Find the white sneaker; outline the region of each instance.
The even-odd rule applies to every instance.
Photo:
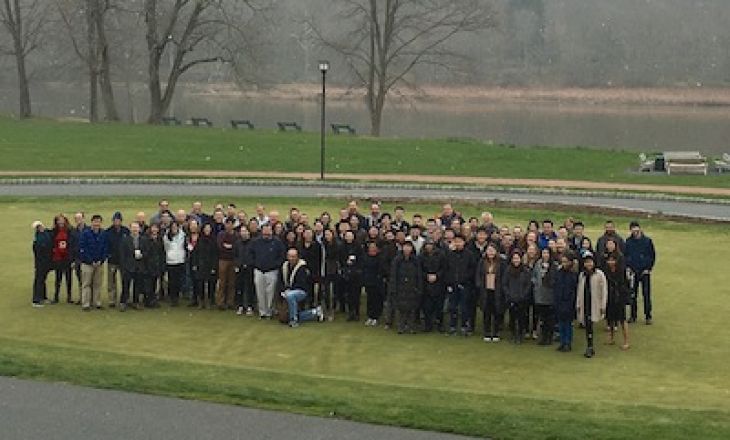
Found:
[[[317,306],[316,309],[316,314],[319,322],[323,322],[324,320],[324,315],[323,310],[321,306]]]
[[[240,316],[243,315],[244,311],[244,308],[241,306],[239,306],[237,310],[236,315]]]
[[[378,324],[377,319],[372,319],[371,325],[372,327],[376,327]]]
[[[367,326],[371,326],[372,324],[372,319],[368,318],[365,322],[364,325]]]
[[[492,338],[490,337],[484,337],[483,340],[485,342],[492,342]]]
[[[493,337],[492,340],[492,342],[500,342],[500,338],[498,337]]]
[[[250,307],[249,306],[246,310],[246,316],[253,316],[254,313],[252,308]]]
[[[36,302],[32,303],[32,307],[35,308],[43,308],[44,306],[44,304],[40,303],[34,303]]]

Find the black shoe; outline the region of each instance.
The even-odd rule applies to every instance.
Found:
[[[629,325],[630,324],[636,323],[637,319],[636,317],[631,317],[628,321]]]
[[[566,346],[561,344],[559,347],[557,347],[556,351],[563,352],[565,351]]]
[[[98,310],[102,310],[104,308],[101,306],[96,306],[97,311]]]
[[[588,347],[585,352],[584,355],[584,357],[588,358],[592,358],[595,354],[594,350],[592,347]]]
[[[571,352],[572,350],[572,345],[570,344],[566,346],[565,351],[567,352]]]
[[[649,317],[647,319],[646,317],[645,324],[648,325],[652,325],[652,319],[653,318]]]

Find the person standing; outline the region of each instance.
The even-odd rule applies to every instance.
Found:
[[[217,237],[218,263],[218,289],[216,295],[216,304],[219,310],[233,309],[236,277],[234,258],[234,249],[235,245],[238,240],[238,236],[234,229],[234,225],[235,219],[228,217],[225,220],[225,229]]]
[[[163,296],[161,291],[162,287],[162,278],[164,274],[166,257],[163,240],[160,234],[160,229],[158,224],[153,224],[148,227],[146,235],[147,235],[149,246],[148,252],[144,257],[146,280],[146,285],[145,290],[147,294],[145,301],[145,306],[154,308],[159,307],[159,298]],[[158,297],[158,287],[160,291],[160,295]]]
[[[474,282],[476,271],[476,260],[474,256],[465,246],[465,238],[458,233],[454,237],[446,256],[445,282],[448,299],[448,307],[450,316],[449,329],[449,334],[454,336],[461,315],[461,332],[463,336],[469,336],[473,331],[473,322],[471,322],[470,304],[474,297]]]
[[[486,342],[499,342],[503,315],[503,305],[502,278],[505,265],[499,254],[495,244],[491,243],[487,246],[483,257],[477,266],[476,285],[480,293],[483,316],[483,340]]]
[[[54,219],[54,227],[51,233],[53,241],[52,258],[52,266],[55,272],[54,295],[53,303],[58,303],[62,280],[65,278],[67,303],[72,303],[72,280],[71,276],[72,270],[71,237],[71,230],[68,220],[63,214],[59,214]]]
[[[524,326],[527,321],[525,318],[530,300],[531,285],[530,273],[527,267],[523,262],[521,251],[516,249],[511,252],[508,260],[509,263],[502,278],[502,287],[506,303],[509,309],[510,321],[510,328],[512,332],[513,343],[518,344],[522,343],[525,332]]]
[[[355,240],[355,234],[353,230],[347,230],[344,234],[344,239],[341,247],[339,267],[341,271],[342,291],[346,299],[348,316],[347,321],[358,321],[360,316],[360,300],[362,285],[362,274],[363,252],[362,247],[359,242]]]
[[[534,305],[534,309],[540,329],[538,345],[548,346],[552,343],[554,328],[554,312],[553,307],[554,295],[553,291],[555,274],[558,264],[550,250],[546,248],[541,251],[541,257],[534,265],[532,272],[532,281]]]
[[[620,324],[623,334],[623,341],[622,350],[626,350],[629,348],[628,327],[626,320],[626,307],[629,298],[628,291],[628,283],[625,270],[621,268],[615,256],[609,255],[605,272],[606,279],[608,284],[608,294],[606,316],[609,328],[609,336],[608,345],[615,345],[615,330]]]
[[[633,273],[635,282],[632,297],[630,322],[635,322],[637,318],[638,310],[637,302],[639,285],[641,285],[645,318],[645,322],[648,326],[652,324],[651,280],[651,274],[656,261],[656,254],[653,242],[649,237],[645,235],[638,222],[634,221],[630,225],[631,235],[626,242],[626,256],[627,264]]]
[[[392,291],[398,305],[399,324],[398,325],[398,333],[401,334],[408,332],[412,334],[416,333],[415,327],[416,313],[420,304],[423,288],[423,278],[420,265],[412,242],[406,241],[403,246],[401,254],[396,257],[392,264],[389,287]]]
[[[607,239],[612,239],[617,243],[618,247],[622,254],[625,253],[625,241],[616,231],[615,223],[611,220],[607,220],[604,225],[604,234],[597,239],[595,250],[596,254],[601,255],[605,252],[606,244]]]
[[[273,236],[273,229],[270,222],[264,224],[261,228],[261,235],[252,242],[250,246],[251,258],[254,270],[254,282],[257,298],[260,319],[269,319],[272,315],[273,300],[278,288],[281,264],[285,258],[286,250],[283,242]]]
[[[236,241],[234,249],[234,257],[236,276],[236,289],[237,315],[243,315],[245,310],[246,316],[252,316],[255,297],[253,278],[253,267],[251,258],[250,245],[252,242],[250,230],[242,226],[239,232],[239,239]]]
[[[385,273],[388,269],[385,265],[379,248],[376,242],[370,241],[367,245],[366,253],[363,262],[363,284],[367,300],[367,319],[364,325],[375,327],[377,325],[383,310],[383,305],[385,294],[385,287],[384,283]]]
[[[163,237],[163,241],[165,253],[165,260],[168,277],[168,294],[171,306],[177,306],[179,301],[180,293],[182,286],[185,269],[186,254],[185,243],[185,232],[181,230],[176,222],[172,222],[167,232]]]
[[[117,281],[118,279],[117,275],[121,278],[122,274],[120,270],[120,245],[124,236],[129,235],[129,229],[122,225],[122,213],[118,211],[113,214],[112,221],[112,225],[106,230],[107,248],[107,290],[109,301],[109,307],[114,308],[118,298]]]
[[[322,293],[320,296],[320,304],[325,308],[327,317],[330,321],[334,320],[336,307],[336,300],[337,296],[335,290],[340,284],[338,280],[339,276],[339,255],[340,245],[339,240],[332,229],[324,229],[323,234],[322,248],[323,254],[323,275],[324,277],[321,289]]]
[[[555,273],[555,277],[553,285],[553,303],[560,336],[560,344],[557,351],[567,352],[572,350],[572,339],[573,333],[572,322],[575,315],[576,293],[577,289],[578,275],[574,269],[575,264],[575,260],[568,255],[562,255],[560,263],[560,270]]]
[[[94,214],[91,219],[91,228],[86,229],[82,232],[79,243],[79,257],[81,262],[82,282],[82,297],[81,302],[83,311],[90,311],[93,304],[98,309],[102,308],[101,296],[102,274],[103,266],[106,260],[108,254],[107,245],[106,232],[101,229],[102,221],[102,215]]]
[[[197,299],[198,309],[208,309],[214,302],[215,289],[217,280],[218,252],[217,247],[217,242],[212,234],[213,229],[211,223],[205,223],[199,236],[195,239],[188,239],[188,247],[194,294]]]
[[[35,221],[31,224],[34,231],[34,237],[32,246],[34,257],[34,277],[32,303],[33,307],[43,307],[43,303],[47,296],[46,289],[46,282],[47,276],[52,266],[53,239],[50,233],[45,228],[42,222]]]
[[[593,328],[593,324],[601,321],[605,315],[608,293],[607,281],[603,272],[597,268],[592,254],[586,254],[584,257],[584,263],[583,270],[579,275],[577,289],[576,308],[579,322],[585,326],[587,346],[584,355],[588,359],[595,356]]]
[[[122,288],[119,309],[121,312],[125,312],[130,301],[130,287],[132,287],[132,295],[131,302],[136,309],[141,310],[144,308],[144,300],[148,296],[147,287],[147,283],[145,282],[146,270],[145,258],[149,250],[149,241],[141,233],[141,225],[135,221],[130,224],[130,234],[123,237],[119,248],[120,266],[122,273]]]
[[[422,274],[424,278],[423,289],[423,302],[422,307],[424,314],[424,328],[425,332],[432,332],[435,325],[440,334],[445,331],[443,321],[443,311],[445,296],[445,290],[443,281],[446,263],[443,251],[437,247],[434,241],[430,237],[425,241],[420,258]]]
[[[79,299],[75,304],[81,304],[82,283],[81,272],[81,263],[79,253],[79,243],[82,232],[89,227],[85,221],[85,214],[82,212],[77,212],[74,216],[75,226],[71,231],[69,243],[71,256],[72,260],[73,270],[76,276],[78,288]]]

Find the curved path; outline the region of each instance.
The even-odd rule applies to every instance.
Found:
[[[355,187],[333,183],[300,185],[296,184],[210,184],[190,185],[169,183],[87,184],[80,183],[58,184],[3,184],[0,180],[0,196],[163,196],[167,197],[182,196],[203,196],[226,195],[259,197],[263,198],[280,197],[331,197],[376,198],[406,200],[463,200],[479,202],[491,202],[496,201],[554,208],[565,208],[579,206],[618,212],[624,211],[648,214],[660,214],[664,216],[730,222],[730,203],[699,203],[688,201],[673,201],[626,198],[615,196],[593,196],[566,194],[533,194],[522,192],[452,189],[394,188],[362,185]]]
[[[630,191],[675,194],[730,197],[730,188],[691,186],[643,184],[545,179],[502,178],[467,176],[429,175],[328,173],[326,178],[343,181],[383,182],[429,184],[452,184],[490,186],[508,186],[542,188],[568,188],[586,190]],[[138,170],[52,171],[23,171],[1,170],[0,177],[153,177],[157,178],[172,177],[203,178],[255,178],[317,181],[321,176],[317,173],[250,171],[200,170]]]
[[[50,439],[65,440],[88,439],[102,440],[131,439],[211,440],[230,439],[262,440],[266,439],[337,440],[373,439],[396,440],[456,440],[468,438],[460,436],[285,413],[180,399],[88,388],[64,384],[37,382],[0,377],[0,438],[7,440],[33,440]]]

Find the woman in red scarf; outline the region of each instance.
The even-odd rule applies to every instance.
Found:
[[[59,214],[54,217],[52,234],[52,266],[55,271],[55,291],[52,303],[58,303],[61,283],[65,276],[67,297],[67,303],[72,303],[72,290],[71,263],[72,261],[70,249],[71,232],[68,219],[64,214]]]

